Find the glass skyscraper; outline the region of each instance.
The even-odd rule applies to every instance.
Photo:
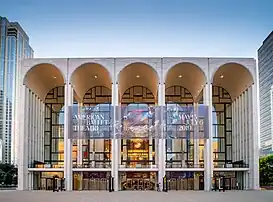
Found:
[[[260,126],[261,134],[260,138],[261,146],[261,152],[264,154],[268,154],[273,152],[273,78],[272,80],[273,74],[273,30],[269,35],[263,42],[262,46],[258,49],[258,59],[260,90],[260,118],[261,122]]]
[[[29,44],[29,38],[20,25],[16,22],[10,22],[4,17],[0,17],[0,146],[2,143],[2,148],[0,157],[0,162],[9,163],[15,163],[15,146],[13,134],[13,121],[15,114],[15,109],[16,83],[19,72],[18,69],[19,62],[23,59],[33,57],[33,51]]]

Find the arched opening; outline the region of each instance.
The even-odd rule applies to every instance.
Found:
[[[213,162],[215,168],[248,168],[248,162],[250,150],[249,146],[252,133],[249,126],[252,124],[252,101],[252,90],[251,86],[255,82],[249,70],[241,64],[233,63],[227,63],[218,68],[213,77],[212,88],[212,121],[213,125],[212,129],[213,137]],[[233,171],[231,172],[225,172],[221,174],[218,172],[214,172],[214,179],[216,183],[218,177],[224,177],[226,185],[230,189],[235,189],[238,182],[239,188],[243,190],[244,182],[244,178],[246,178],[246,172]]]
[[[159,79],[156,71],[149,65],[142,63],[134,63],[125,67],[119,74],[119,94],[120,98],[119,101],[122,107],[121,112],[121,125],[122,135],[126,137],[120,139],[120,168],[151,168],[156,167],[158,160],[158,140],[152,137],[149,128],[153,126],[154,124],[152,117],[147,116],[153,108],[153,107],[157,102],[157,95]],[[149,190],[155,188],[156,174],[155,172],[126,172],[124,175],[126,180],[121,180],[121,189],[145,189]]]
[[[190,63],[180,63],[171,68],[166,75],[165,83],[166,87],[165,91],[166,115],[165,114],[166,133],[167,137],[165,146],[166,154],[166,168],[195,168],[204,167],[204,139],[196,137],[202,137],[201,133],[204,133],[201,128],[191,128],[186,130],[182,129],[186,126],[182,122],[178,121],[173,122],[179,117],[182,117],[185,111],[196,111],[198,105],[203,103],[203,88],[206,82],[206,77],[204,73],[197,65]],[[171,182],[170,189],[190,190],[197,189],[204,189],[204,176],[203,172],[166,172],[167,175]]]
[[[107,69],[100,64],[92,63],[86,63],[77,68],[73,73],[71,77],[71,82],[74,88],[74,99],[78,101],[74,103],[80,108],[92,109],[92,113],[103,115],[104,119],[108,120],[109,125],[99,126],[99,133],[104,134],[104,136],[99,138],[93,137],[88,137],[83,139],[73,140],[73,150],[72,159],[74,168],[82,168],[107,169],[111,168],[111,161],[112,157],[111,148],[112,147],[111,140],[112,126],[110,125],[113,118],[111,105],[112,101],[112,89],[111,91],[112,84],[111,77]],[[108,188],[107,183],[111,173],[107,171],[95,172],[83,171],[85,172],[73,172],[73,190],[107,190]]]
[[[122,134],[125,138],[121,140],[121,167],[128,168],[150,168],[156,165],[157,159],[156,155],[157,151],[156,145],[158,140],[152,137],[152,130],[150,130],[154,125],[155,120],[148,115],[152,109],[155,104],[155,97],[151,91],[147,88],[143,86],[137,85],[129,88],[125,91],[121,98],[122,114],[122,129],[121,127]],[[126,173],[126,180],[121,182],[122,189],[145,189],[150,190],[154,189],[156,176],[152,171],[147,173]],[[135,180],[136,184],[132,184]]]
[[[28,156],[29,168],[52,168],[59,169],[60,176],[63,176],[62,169],[64,165],[64,135],[63,131],[64,127],[64,112],[63,108],[64,104],[64,86],[65,80],[61,71],[55,66],[51,64],[46,64],[42,63],[34,66],[27,72],[22,83],[26,86],[25,95],[25,104],[26,106],[24,110],[25,117],[24,117],[27,127],[24,132],[28,141]],[[53,172],[48,172],[38,171],[33,173],[33,189],[52,189],[52,176],[57,174]]]
[[[193,110],[195,114],[196,107],[203,103],[203,88],[206,83],[206,77],[202,69],[196,65],[191,63],[179,63],[172,67],[167,73],[165,80],[166,89],[165,92],[166,114],[166,130],[167,136],[165,148],[166,150],[166,168],[196,168],[204,167],[204,139],[196,137],[202,137],[201,133],[204,133],[201,128],[192,128],[189,130],[183,130],[184,125],[180,122],[176,123],[172,121],[176,119],[175,115],[181,117],[185,111]],[[167,176],[171,179],[171,189],[189,190],[198,189],[204,189],[204,176],[203,172],[167,172]]]

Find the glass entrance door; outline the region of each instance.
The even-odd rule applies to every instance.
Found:
[[[156,177],[156,173],[151,172],[127,172],[129,173],[124,173],[122,177],[123,179],[121,182],[121,190],[155,190],[155,186],[156,182],[155,177]]]

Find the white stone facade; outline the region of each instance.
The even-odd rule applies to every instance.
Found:
[[[120,144],[118,139],[112,139],[112,150],[111,168],[88,168],[87,171],[109,171],[114,178],[114,190],[119,191],[119,171],[153,171],[157,173],[158,181],[162,183],[163,177],[170,171],[199,171],[204,172],[204,190],[211,191],[213,172],[242,171],[244,176],[244,189],[259,189],[259,180],[258,161],[259,155],[258,140],[259,134],[259,100],[256,63],[254,59],[248,58],[129,58],[64,58],[56,59],[44,58],[42,59],[28,59],[23,61],[21,65],[21,72],[18,83],[19,95],[16,100],[17,106],[15,129],[16,144],[18,148],[18,190],[25,190],[32,189],[33,171],[60,171],[64,173],[66,190],[73,190],[73,171],[85,171],[82,169],[72,167],[72,144],[68,136],[69,119],[68,114],[68,106],[72,105],[76,87],[72,77],[74,72],[83,65],[90,64],[98,64],[106,69],[109,73],[112,96],[112,105],[116,106],[120,105],[120,96],[126,89],[134,84],[119,75],[122,71],[132,64],[139,64],[149,66],[157,74],[157,80],[147,72],[140,76],[147,79],[142,83],[157,95],[157,105],[165,107],[165,91],[167,84],[166,80],[171,69],[178,64],[187,64],[189,68],[185,69],[181,68],[183,76],[188,75],[181,87],[186,85],[196,101],[201,95],[204,104],[208,105],[210,111],[208,119],[210,124],[209,131],[210,136],[205,142],[204,167],[184,168],[166,168],[166,152],[164,139],[158,140],[156,167],[144,168],[120,168]],[[60,72],[63,78],[65,87],[64,112],[64,168],[31,168],[27,166],[34,160],[43,161],[44,155],[44,126],[45,106],[44,102],[46,94],[58,84],[47,82],[40,76],[31,76],[27,78],[29,73],[40,65],[48,65],[56,67]],[[232,101],[232,162],[243,160],[248,166],[243,168],[214,167],[213,156],[213,88],[214,82],[227,90],[231,97]],[[84,90],[79,89],[76,93],[78,97],[83,97],[84,93],[89,89],[91,84],[84,80],[82,85],[78,85]],[[190,76],[195,72],[190,69],[191,65],[197,66],[204,77]],[[41,71],[45,78],[47,74],[51,74],[51,69]],[[199,158],[198,145],[195,149],[195,161]],[[215,75],[223,78],[222,74],[228,79],[224,80],[214,79]],[[136,70],[132,70],[126,75],[134,74]],[[77,158],[82,158],[80,154]],[[177,72],[181,71],[178,67]]]

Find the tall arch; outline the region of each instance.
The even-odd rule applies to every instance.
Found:
[[[238,63],[226,63],[215,70],[212,79],[212,103],[213,107],[212,109],[213,117],[212,115],[213,129],[213,162],[215,168],[229,168],[233,167],[248,168],[249,156],[253,155],[252,150],[256,152],[256,148],[251,148],[251,145],[255,145],[253,141],[257,135],[251,127],[255,121],[253,119],[254,107],[253,90],[252,86],[254,83],[254,79],[248,68]],[[247,175],[245,172],[235,171],[223,174],[225,178],[229,178],[230,187],[236,187],[236,181],[242,186]],[[214,177],[217,178],[221,173],[214,171]]]

